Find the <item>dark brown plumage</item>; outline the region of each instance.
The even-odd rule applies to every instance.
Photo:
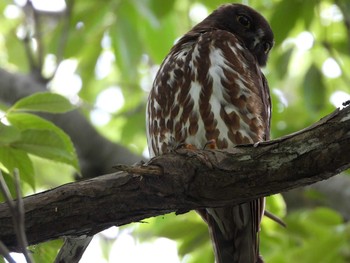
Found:
[[[163,62],[154,81],[147,107],[147,129],[148,143],[151,156],[160,155],[183,143],[193,145],[198,148],[203,148],[209,140],[214,140],[217,148],[222,149],[228,148],[238,144],[253,143],[269,139],[270,121],[270,110],[271,106],[268,86],[265,78],[259,68],[267,63],[268,54],[273,44],[273,34],[267,21],[258,13],[249,7],[238,4],[228,4],[220,7],[180,39],[174,46]],[[215,251],[216,262],[221,263],[233,262],[250,263],[262,262],[259,256],[259,244],[258,235],[261,218],[264,210],[264,199],[257,200],[239,205],[198,211],[208,224]]]

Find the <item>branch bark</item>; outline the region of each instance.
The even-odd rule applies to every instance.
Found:
[[[118,226],[155,216],[171,212],[183,213],[189,210],[207,207],[217,207],[229,204],[236,204],[260,197],[278,193],[326,179],[350,167],[350,106],[342,110],[337,110],[310,127],[294,134],[275,140],[254,145],[242,145],[229,151],[193,150],[180,149],[168,154],[154,158],[146,165],[122,168],[129,171],[106,175],[92,179],[64,185],[48,191],[24,198],[26,230],[29,244],[34,244],[67,235],[91,235],[114,225]],[[12,251],[17,249],[10,213],[6,204],[0,204],[0,238]]]

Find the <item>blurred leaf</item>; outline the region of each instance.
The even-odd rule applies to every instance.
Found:
[[[145,123],[144,118],[145,120],[144,114],[145,116],[144,112],[140,112],[138,113],[133,115],[128,118],[126,122],[124,127],[125,127],[122,132],[122,139],[124,144],[132,143],[136,140],[138,136],[141,136],[145,134]]]
[[[175,240],[180,239],[182,239],[194,230],[204,226],[202,222],[196,222],[188,220],[184,221],[180,220],[172,220],[172,228],[170,228],[165,225],[164,227],[158,228],[155,234],[159,236],[164,237]]]
[[[288,34],[292,30],[300,16],[302,9],[304,1],[299,0],[293,1],[288,1],[284,0],[279,2],[275,5],[273,14],[270,20],[271,26],[274,32],[276,45],[281,45],[282,41],[286,39]]]
[[[23,72],[28,71],[28,66],[27,55],[24,48],[24,43],[19,40],[16,35],[14,31],[15,27],[13,30],[9,32],[3,40],[5,41],[6,45],[6,54],[8,58],[8,62],[12,64],[20,71]]]
[[[325,87],[323,79],[323,75],[316,65],[312,64],[308,70],[305,76],[303,84],[303,89],[305,104],[306,102],[306,107],[310,110],[314,112],[320,111],[325,104],[326,99],[325,92]]]
[[[68,135],[67,135],[59,128],[52,123],[32,114],[24,113],[13,113],[8,115],[8,119],[11,124],[22,132],[22,136],[21,140],[16,142],[13,146],[19,147],[39,156],[72,165],[78,172],[79,170],[78,159],[73,145]]]
[[[227,4],[229,2],[226,0],[203,0],[201,1],[196,1],[198,2],[205,5],[205,6],[210,8],[211,9],[215,9],[221,5],[223,4]]]
[[[310,29],[310,26],[314,18],[315,13],[315,9],[319,3],[319,1],[317,0],[309,0],[307,1],[303,1],[302,4],[303,9],[302,10],[302,17],[304,21],[306,31]]]
[[[158,26],[153,26],[147,21],[141,20],[142,25],[139,30],[141,36],[146,50],[149,55],[154,63],[161,64],[161,63],[173,45],[175,40],[180,35],[185,32],[181,32],[177,33],[176,15],[170,15],[163,18]],[[158,41],[161,37],[162,41]]]
[[[56,259],[57,254],[63,243],[61,239],[57,239],[57,240],[50,241],[31,246],[30,245],[29,249],[32,253],[33,260],[37,263],[41,263],[54,262],[55,257]]]
[[[311,213],[309,218],[310,222],[316,222],[319,224],[321,224],[326,227],[326,226],[331,227],[329,226],[334,226],[342,224],[343,222],[342,216],[338,213],[333,210],[326,208],[321,207],[316,209]]]
[[[133,232],[140,240],[158,237],[163,237],[178,241],[178,252],[181,257],[188,256],[194,260],[189,262],[212,262],[213,254],[211,247],[208,230],[206,225],[200,217],[193,211],[177,217],[174,213],[150,219],[148,219],[148,225],[141,225]],[[203,261],[195,261],[195,259],[199,259],[203,254],[203,249],[211,248],[205,254],[207,256],[207,260]],[[195,253],[197,251],[201,251],[199,254]],[[168,227],[170,223],[171,227]]]
[[[204,246],[198,247],[189,254],[186,255],[186,260],[184,260],[185,262],[190,263],[195,263],[199,262],[204,263],[211,263],[215,261],[214,256],[212,245],[210,242],[207,242]]]
[[[294,48],[291,47],[284,51],[277,59],[276,63],[277,67],[276,66],[276,71],[279,75],[280,79],[281,78],[285,77],[288,72],[288,67],[291,60],[292,55],[294,51]]]
[[[150,0],[150,5],[149,3],[150,8],[158,18],[161,18],[169,14],[173,9],[176,1],[174,0],[166,0],[168,1],[160,0]]]
[[[90,53],[86,50],[98,50],[101,48],[100,37],[106,29],[107,25],[103,23],[106,16],[109,12],[113,12],[112,6],[113,2],[111,1],[107,1],[102,5],[97,1],[74,1],[73,9],[69,31],[68,39],[65,50],[65,57],[68,58],[77,56],[81,58],[85,58],[86,53]],[[85,61],[90,63],[93,61],[87,60]]]
[[[66,98],[61,95],[47,92],[41,93],[36,93],[22,99],[16,102],[10,109],[10,111],[37,111],[55,113],[62,113],[73,110],[75,108]]]
[[[119,6],[117,10],[117,18],[116,22],[112,25],[110,33],[112,40],[112,44],[116,57],[117,66],[118,65],[122,75],[123,80],[127,82],[132,82],[136,79],[138,74],[136,65],[139,63],[143,50],[139,36],[138,30],[135,25],[139,15],[135,9],[135,7],[131,2],[123,1]]]
[[[95,87],[89,85],[95,78],[95,70],[96,64],[100,55],[102,51],[101,42],[103,38],[104,32],[99,29],[99,31],[94,33],[93,37],[89,38],[86,45],[81,48],[80,56],[82,56],[79,63],[79,67],[78,72],[83,82],[83,86],[81,92],[80,90],[79,95],[89,93],[86,91],[87,87],[92,88]]]
[[[195,231],[198,232],[191,235],[190,236],[189,232],[186,233],[182,232],[183,236],[179,246],[178,253],[183,257],[188,254],[189,254],[199,248],[211,243],[209,235],[207,228],[205,232],[199,231]],[[202,228],[197,228],[198,230]]]
[[[139,15],[144,17],[148,22],[154,25],[159,25],[159,21],[154,12],[151,8],[151,3],[147,1],[141,0],[134,0],[130,1],[134,6]],[[168,1],[166,2],[170,2],[172,1]],[[165,4],[164,0],[163,3]]]
[[[14,170],[16,167],[19,171],[19,173],[21,180],[27,183],[31,186],[32,189],[35,189],[35,184],[34,169],[31,161],[26,152],[20,149],[16,149],[9,147],[0,147],[0,163],[7,169],[6,173],[13,175]],[[1,169],[1,164],[0,167]]]
[[[340,255],[341,249],[343,246],[345,240],[341,235],[328,233],[328,235],[318,238],[314,240],[311,240],[304,245],[301,249],[295,250],[291,254],[291,263],[296,261],[302,263],[316,262],[325,263],[345,263],[344,259]]]
[[[266,209],[270,212],[278,216],[285,216],[286,212],[286,205],[283,198],[281,194],[275,194],[277,195],[268,196],[266,199]]]
[[[307,198],[314,201],[325,202],[328,200],[328,197],[316,190],[312,189],[307,189],[306,191],[305,189],[304,196]]]
[[[9,144],[10,143],[19,139],[20,137],[20,132],[16,127],[10,126],[5,125],[0,122],[0,146]]]

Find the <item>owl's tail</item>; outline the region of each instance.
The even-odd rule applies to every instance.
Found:
[[[259,254],[259,227],[263,209],[263,199],[259,199],[236,206],[232,206],[220,208],[211,208],[206,210],[206,214],[204,217],[202,212],[200,213],[207,222],[214,249],[216,263],[263,263],[263,261]]]

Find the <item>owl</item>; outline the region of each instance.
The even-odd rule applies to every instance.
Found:
[[[248,144],[269,140],[271,111],[270,93],[266,79],[260,68],[265,66],[274,41],[271,27],[261,15],[250,7],[240,4],[227,4],[221,6],[177,41],[161,65],[153,83],[147,104],[146,121],[148,145],[151,157],[167,153],[179,145],[190,145],[200,149],[214,141],[216,149],[228,149],[240,144]],[[214,249],[216,263],[249,263],[264,262],[259,254],[259,235],[261,218],[264,212],[264,197],[245,203],[216,208],[208,208],[197,211],[207,224]]]

